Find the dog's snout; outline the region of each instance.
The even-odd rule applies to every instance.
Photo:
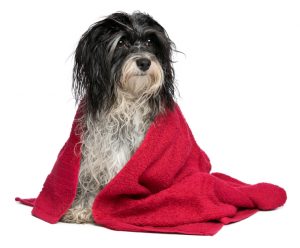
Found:
[[[137,65],[139,69],[143,71],[147,71],[149,68],[151,64],[151,61],[149,59],[145,58],[139,58],[141,59],[137,59],[136,62]]]

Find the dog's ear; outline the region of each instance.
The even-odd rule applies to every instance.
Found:
[[[176,49],[175,45],[169,37],[167,33],[164,29],[163,27],[158,24],[160,28],[160,32],[157,33],[157,37],[159,41],[159,48],[160,54],[159,58],[163,61],[161,61],[162,65],[162,68],[164,72],[164,83],[161,92],[161,98],[164,99],[165,104],[168,108],[172,109],[174,107],[175,87],[175,74],[173,66],[173,59],[172,61],[173,52],[177,50]]]
[[[103,109],[107,107],[108,102],[112,100],[113,96],[114,86],[110,79],[110,73],[109,64],[107,60],[108,56],[107,41],[110,34],[109,30],[110,20],[106,19],[96,23],[89,28],[82,36],[76,49],[75,54],[73,74],[73,83],[72,87],[76,101],[84,99],[86,104],[87,111],[91,112],[93,116],[98,109]]]

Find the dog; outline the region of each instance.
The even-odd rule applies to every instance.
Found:
[[[93,223],[91,207],[96,196],[124,166],[142,142],[147,131],[157,115],[162,114],[168,109],[173,109],[175,102],[175,93],[174,72],[172,58],[172,54],[175,50],[175,45],[171,40],[163,27],[149,15],[139,12],[131,13],[117,12],[94,24],[82,35],[75,52],[72,87],[76,101],[83,109],[83,116],[80,120],[81,138],[82,147],[81,152],[81,159],[77,190],[76,196],[71,206],[61,219],[62,222],[73,223]]]

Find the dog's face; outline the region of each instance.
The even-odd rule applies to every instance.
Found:
[[[174,89],[174,73],[171,59],[174,46],[163,27],[148,15],[136,12],[131,15],[124,13],[115,13],[109,16],[105,19],[94,24],[82,36],[75,53],[75,63],[73,75],[73,87],[75,94],[76,100],[85,99],[87,106],[87,110],[94,114],[100,110],[108,110],[113,104],[121,91],[134,99],[145,97],[153,104],[163,104],[170,109],[173,105]]]

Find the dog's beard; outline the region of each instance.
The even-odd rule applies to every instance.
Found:
[[[122,67],[122,69],[120,81],[120,85],[123,91],[127,92],[129,94],[133,97],[138,97],[136,98],[154,96],[158,93],[161,88],[164,79],[164,75],[163,70],[159,62],[155,56],[147,53],[141,54],[134,54],[129,57],[125,62]],[[142,71],[137,67],[136,60],[141,58],[146,58],[151,61],[151,65],[147,71]]]

